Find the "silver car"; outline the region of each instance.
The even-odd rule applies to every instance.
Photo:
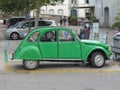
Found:
[[[27,36],[25,35],[29,33],[29,28],[31,30],[35,28],[35,20],[33,20],[29,22],[22,21],[17,23],[13,26],[12,26],[5,31],[4,33],[4,37],[7,38],[11,39],[12,40],[17,40],[21,38],[25,38],[23,37]],[[40,27],[43,26],[57,26],[56,22],[53,20],[39,20],[38,26]]]

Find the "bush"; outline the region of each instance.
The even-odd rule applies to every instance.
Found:
[[[111,26],[114,28],[118,30],[119,32],[120,30],[120,13],[118,13],[115,18],[115,23]]]
[[[70,19],[70,25],[75,25],[75,27],[78,23],[77,22],[77,17],[75,16],[71,16],[69,17]]]
[[[93,22],[97,20],[98,19],[94,16],[89,16],[89,20],[91,20]]]
[[[77,20],[77,17],[75,16],[70,16],[70,20]]]

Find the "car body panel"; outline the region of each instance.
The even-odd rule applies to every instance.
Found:
[[[86,59],[92,51],[96,50],[100,50],[104,52],[105,53],[107,58],[111,57],[110,56],[109,46],[105,44],[102,42],[97,41],[93,40],[81,40],[82,46],[81,44],[82,48],[81,46],[82,50],[82,59]]]
[[[38,42],[31,42],[26,44],[25,45],[24,42],[20,44],[19,47],[21,47],[17,49],[15,53],[16,53],[16,56],[15,57],[19,59],[24,59],[22,58],[29,60],[27,59],[36,60],[40,60],[41,59],[41,55],[38,47]],[[24,46],[22,45],[24,44]]]
[[[98,50],[102,51],[106,57],[106,59],[109,59],[110,55],[109,46],[103,43],[98,41],[88,40],[81,40],[70,30],[66,28],[62,27],[42,27],[44,28],[39,28],[35,30],[34,30],[28,34],[24,40],[23,40],[14,53],[13,58],[14,59],[18,59],[37,60],[60,60],[64,61],[65,60],[70,61],[72,60],[76,61],[87,60],[88,57],[93,51]],[[54,42],[41,42],[40,39],[45,32],[52,31],[52,30],[56,32],[56,41]],[[74,36],[74,41],[60,41],[59,36],[58,37],[59,33],[60,30],[67,31],[72,34],[73,38]],[[27,42],[28,38],[35,32],[40,32],[40,33],[38,37],[37,42]],[[28,52],[30,53],[27,53]]]
[[[59,42],[58,48],[59,46],[58,50],[59,48],[59,53],[58,51],[59,55],[59,58],[70,59],[81,59],[81,49],[80,45],[78,41],[73,41],[75,42],[68,41],[70,42]]]
[[[113,54],[113,56],[117,57],[117,55],[120,55],[120,32],[116,33],[113,37],[113,44],[111,46],[111,50]]]
[[[58,56],[58,55],[57,52],[58,54],[57,50],[58,52],[57,47],[57,42],[53,42],[53,43],[48,42],[46,43],[40,43],[39,45],[41,52],[42,57],[45,58],[57,58]]]

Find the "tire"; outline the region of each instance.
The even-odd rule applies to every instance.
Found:
[[[100,52],[96,52],[92,54],[91,59],[91,65],[94,67],[99,68],[103,67],[105,63],[105,59],[104,55]]]
[[[32,70],[37,69],[39,65],[39,61],[35,60],[23,60],[23,65],[24,69],[28,70]]]
[[[18,40],[19,38],[19,34],[15,32],[11,34],[10,37],[11,40]]]

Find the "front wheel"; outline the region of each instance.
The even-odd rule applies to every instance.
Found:
[[[23,60],[23,67],[28,70],[32,70],[38,68],[39,64],[39,61],[35,60]]]
[[[105,63],[105,59],[103,54],[100,52],[96,52],[92,54],[91,59],[91,65],[94,67],[99,68],[103,67]]]

